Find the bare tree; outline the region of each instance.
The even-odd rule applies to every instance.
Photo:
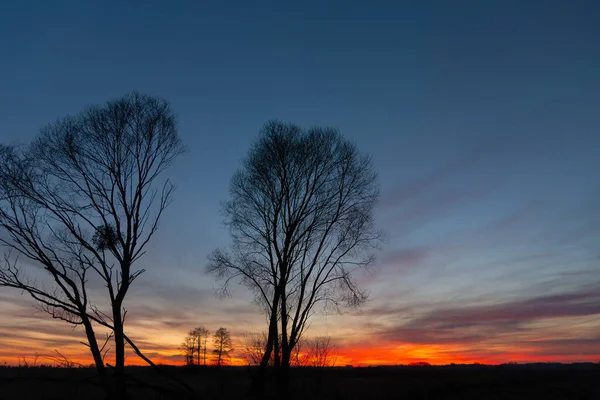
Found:
[[[204,366],[206,364],[207,348],[207,341],[210,334],[209,330],[203,326],[195,328],[192,332],[193,337],[196,344],[197,365],[201,365],[201,358]]]
[[[314,397],[318,397],[324,382],[325,374],[324,368],[335,366],[338,354],[336,346],[328,335],[311,338],[303,338],[300,343],[302,344],[302,351],[300,354],[300,365],[311,367],[317,370],[317,372],[314,376]]]
[[[0,227],[4,229],[5,236],[0,236],[0,242],[9,248],[0,264],[0,286],[15,288],[28,293],[38,303],[38,307],[56,319],[64,321],[74,326],[83,326],[88,344],[99,376],[103,382],[108,396],[112,393],[108,387],[102,349],[98,343],[93,325],[93,318],[88,315],[90,305],[86,285],[90,269],[90,265],[84,261],[86,250],[75,243],[68,243],[66,247],[56,245],[57,239],[50,237],[44,232],[46,215],[44,207],[14,185],[35,179],[32,173],[31,161],[15,149],[0,145],[0,214]],[[49,286],[28,276],[17,266],[18,256],[12,258],[10,249],[16,249],[17,254],[23,255],[33,263],[39,264],[50,278]]]
[[[243,336],[242,341],[242,352],[241,356],[249,365],[253,366],[257,366],[259,365],[263,355],[267,340],[267,336],[265,332],[259,333],[250,333],[246,332]]]
[[[302,365],[320,368],[331,367],[335,366],[337,359],[337,348],[329,336],[325,335],[326,336],[319,336],[305,341],[304,346],[305,350],[302,356]]]
[[[202,361],[205,366],[206,364],[207,341],[210,333],[204,326],[201,326],[189,331],[182,344],[181,349],[185,357],[186,363],[188,365],[201,365]]]
[[[207,270],[222,281],[225,294],[231,282],[239,280],[254,292],[258,303],[263,307],[269,321],[268,340],[260,367],[265,367],[274,349],[277,338],[281,335],[281,366],[286,374],[294,348],[300,339],[312,314],[318,310],[317,305],[338,309],[343,306],[358,306],[366,300],[366,293],[356,285],[354,274],[356,270],[369,267],[374,259],[369,250],[377,246],[382,235],[374,227],[373,209],[378,197],[377,178],[369,157],[361,154],[353,144],[345,140],[336,130],[329,128],[313,128],[304,130],[295,125],[273,121],[266,124],[243,162],[243,166],[232,178],[230,184],[230,200],[224,204],[224,213],[232,238],[231,251],[215,250],[209,258]]]
[[[189,366],[194,365],[194,356],[196,349],[196,343],[195,338],[192,333],[194,331],[190,331],[181,344],[180,348],[185,358],[185,363]]]
[[[259,366],[263,358],[267,344],[268,336],[266,332],[262,332],[258,333],[244,333],[242,340],[243,351],[242,356],[250,366]],[[273,366],[275,363],[275,358],[280,359],[279,347],[276,351],[279,351],[278,357],[271,357],[268,361],[268,365]]]
[[[23,277],[19,267],[13,263],[4,275],[3,285],[22,288],[43,304],[52,315],[78,322],[90,318],[114,331],[115,373],[119,395],[125,395],[124,365],[126,340],[124,330],[125,315],[124,301],[131,284],[144,270],[134,268],[134,263],[144,255],[146,246],[158,228],[158,223],[171,198],[174,187],[169,180],[161,179],[162,173],[184,149],[178,135],[175,117],[166,101],[156,97],[133,93],[101,106],[89,107],[75,117],[66,117],[45,127],[35,141],[25,148],[5,148],[8,158],[2,161],[0,205],[0,225],[8,232],[9,238],[0,237],[0,241],[9,248],[43,266],[50,275],[58,289],[47,288]],[[108,310],[89,303],[85,288],[90,272],[101,278],[108,291]]]
[[[220,366],[226,362],[230,357],[232,351],[233,353],[232,340],[230,334],[226,328],[220,327],[215,333],[213,337],[213,347],[214,345],[213,353],[215,356],[215,362],[217,366]]]

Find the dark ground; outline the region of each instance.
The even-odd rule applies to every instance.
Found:
[[[417,367],[328,368],[324,369],[296,368],[292,370],[292,383],[288,399],[534,399],[600,399],[600,364],[557,365],[553,364],[531,364],[525,365]],[[247,398],[247,391],[253,371],[246,368],[207,368],[191,369],[180,367],[167,367],[166,371],[191,386],[196,391],[193,395],[148,367],[130,367],[127,372],[131,380],[129,388],[133,399],[226,399]],[[27,399],[54,400],[65,399],[103,399],[103,390],[98,386],[93,369],[17,368],[0,368],[0,400]],[[270,386],[265,394],[257,398],[274,398],[274,388]]]

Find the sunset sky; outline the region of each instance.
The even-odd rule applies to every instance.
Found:
[[[0,8],[0,143],[27,142],[47,123],[134,90],[167,98],[178,115],[181,137],[189,150],[167,173],[179,187],[146,256],[137,265],[148,270],[134,283],[126,301],[126,331],[149,356],[163,363],[183,363],[178,347],[188,330],[202,324],[213,331],[222,326],[231,330],[237,348],[244,333],[264,330],[267,323],[245,288],[236,285],[229,300],[214,297],[215,280],[203,272],[209,252],[230,242],[219,211],[219,202],[227,199],[228,182],[264,121],[274,118],[309,125],[334,126],[371,156],[380,175],[381,197],[376,212],[378,224],[387,234],[373,271],[359,276],[371,296],[361,310],[314,317],[307,335],[330,334],[339,348],[338,365],[397,364],[423,360],[433,364],[551,361],[600,361],[600,3],[595,1],[224,1],[216,2],[92,1],[5,1]],[[56,350],[89,364],[83,333],[36,310],[30,298],[12,289],[0,288],[0,362],[16,363],[19,357],[48,356]],[[95,298],[101,304],[103,293],[100,283],[93,281]],[[139,363],[132,354],[127,362]]]

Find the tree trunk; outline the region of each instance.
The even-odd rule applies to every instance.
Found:
[[[125,353],[125,346],[123,322],[120,304],[115,303],[113,306],[113,319],[114,327],[113,334],[114,332],[115,355],[115,371],[116,391],[117,399],[127,399],[124,367]]]
[[[273,353],[274,344],[277,340],[277,317],[278,295],[275,293],[273,301],[273,307],[271,311],[267,341],[265,351],[262,358],[259,366],[259,370],[265,370]],[[275,354],[275,358],[278,359],[277,352]]]
[[[282,350],[282,356],[281,365],[282,369],[285,368],[289,368],[290,366],[290,364],[292,349],[289,345],[287,348],[288,349]]]
[[[198,340],[197,349],[197,365],[200,366],[201,364],[201,338],[199,337],[196,339]]]
[[[291,349],[288,345],[286,341],[286,348],[282,350],[281,361],[281,365],[277,372],[277,387],[278,393],[280,398],[289,398],[290,367]]]
[[[277,375],[277,387],[280,398],[285,398],[288,396],[289,380],[289,372],[291,352],[290,343],[288,336],[288,329],[287,325],[288,319],[285,286],[280,289],[281,295],[281,310],[280,314],[281,322],[281,366],[277,370],[276,377]]]
[[[286,359],[286,354],[291,354],[289,347],[288,337],[287,332],[287,319],[288,321],[285,287],[282,287],[281,290],[281,338],[281,352],[282,358],[281,363],[282,367],[289,366],[289,355]],[[287,364],[285,363],[287,358]]]
[[[98,375],[102,378],[106,376],[106,371],[104,363],[102,357],[93,328],[91,323],[88,318],[83,318],[83,323],[85,330],[86,335],[89,345],[94,361]]]
[[[277,335],[278,337],[277,320],[277,313],[279,298],[277,291],[274,292],[272,305],[266,346],[258,368],[257,375],[253,380],[250,391],[251,394],[259,395],[263,393],[266,380],[266,371],[272,355],[274,356],[275,369],[279,366],[278,346]]]
[[[273,339],[273,363],[274,369],[278,369],[280,367],[281,361],[281,357],[280,359],[281,353],[280,336],[279,334],[277,325],[276,323]]]
[[[105,391],[106,397],[108,399],[112,398],[113,394],[111,386],[107,376],[106,369],[98,343],[95,334],[93,327],[90,320],[86,317],[83,317],[82,319],[87,339],[94,361],[97,372]]]

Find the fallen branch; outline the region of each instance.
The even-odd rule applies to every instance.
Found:
[[[123,332],[123,337],[135,353],[143,360],[157,371],[167,376],[182,386],[193,395],[195,392],[188,384],[154,363],[154,362],[144,355],[134,342],[125,334]],[[103,319],[95,315],[89,315],[89,318],[101,325],[114,331],[114,327]]]

